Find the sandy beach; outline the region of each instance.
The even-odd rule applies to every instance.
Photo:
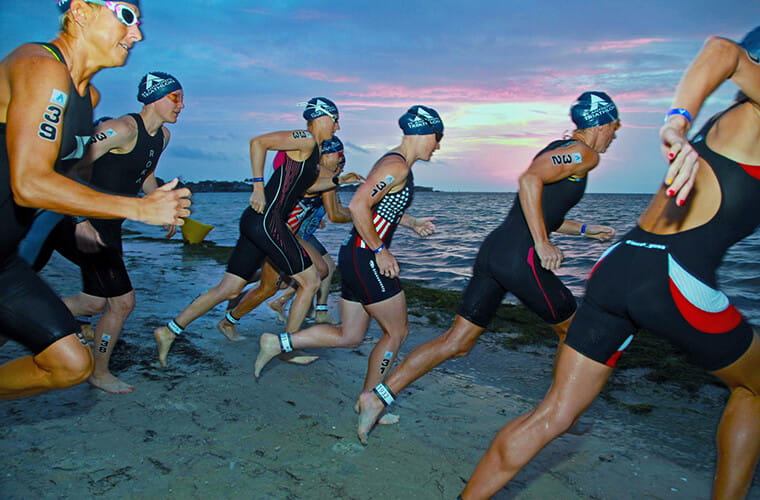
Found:
[[[0,404],[0,441],[2,449],[1,499],[94,498],[411,499],[455,499],[496,431],[513,417],[532,408],[549,385],[553,355],[552,348],[529,346],[516,350],[504,350],[500,341],[511,333],[486,333],[470,356],[444,364],[402,392],[392,410],[402,418],[398,425],[375,427],[365,448],[356,439],[353,406],[363,381],[367,356],[380,332],[375,324],[358,349],[318,351],[322,358],[306,368],[273,360],[257,382],[252,374],[260,332],[279,332],[282,327],[266,306],[245,318],[238,329],[250,339],[230,344],[214,327],[224,310],[220,307],[194,323],[172,348],[167,369],[157,367],[152,329],[171,317],[222,275],[221,254],[172,242],[125,239],[126,260],[137,294],[137,307],[128,321],[112,359],[112,371],[138,388],[131,395],[110,395],[85,384],[66,390]],[[615,374],[608,388],[585,416],[595,424],[586,436],[564,436],[549,446],[497,498],[536,499],[709,499],[715,452],[713,435],[727,391],[714,385],[689,393],[672,384],[650,382],[636,369]],[[78,269],[56,255],[43,274],[62,295],[79,290]],[[423,311],[413,310],[410,337],[400,354],[441,333],[440,327],[431,326]],[[0,363],[24,354],[21,347],[11,342],[0,348]],[[758,474],[749,498],[760,498]],[[336,315],[338,295],[331,296],[332,311]]]

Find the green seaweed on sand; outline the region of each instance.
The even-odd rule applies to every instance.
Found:
[[[656,383],[673,383],[692,393],[709,384],[721,385],[717,379],[692,363],[676,348],[668,342],[646,331],[636,332],[635,339],[620,359],[617,369],[647,368],[644,378]],[[521,305],[502,304],[498,310],[486,333],[491,332],[508,333],[494,338],[495,343],[503,348],[513,350],[528,346],[543,346],[555,348],[557,344],[557,338],[552,329],[537,316]],[[456,313],[461,292],[456,291],[442,290],[425,287],[419,282],[402,280],[410,315],[427,318],[429,324],[443,330],[449,327]]]

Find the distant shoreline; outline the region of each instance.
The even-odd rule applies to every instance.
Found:
[[[251,192],[252,188],[251,181],[247,179],[243,181],[226,181],[206,180],[194,182],[182,182],[182,186],[189,188],[193,192],[197,193],[220,192]],[[415,186],[415,192],[439,192],[432,187],[420,186]],[[357,189],[358,184],[352,184],[339,187],[339,191],[352,192]]]

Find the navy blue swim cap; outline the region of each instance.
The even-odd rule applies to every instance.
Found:
[[[144,75],[138,86],[137,100],[146,105],[156,101],[173,92],[183,88],[177,79],[167,73],[155,71]]]
[[[444,130],[444,126],[439,114],[432,108],[420,105],[415,105],[408,109],[406,113],[401,116],[398,121],[400,127],[405,135],[426,135],[438,133],[442,135]]]
[[[580,95],[577,100],[570,108],[570,115],[572,120],[579,129],[584,129],[604,125],[618,119],[618,111],[616,106],[612,100],[606,93],[598,91],[587,91]]]
[[[331,100],[324,97],[316,97],[309,100],[305,105],[305,109],[302,117],[308,121],[324,116],[331,116],[335,122],[339,114],[337,106]]]
[[[57,0],[57,5],[61,12],[61,13],[65,13],[70,8],[71,0]],[[85,2],[90,3],[101,5],[105,5],[105,1],[99,0],[84,0]],[[137,7],[140,8],[139,0],[120,0],[127,3],[131,3]]]
[[[326,140],[322,142],[321,147],[321,154],[337,153],[341,153],[344,149],[343,143],[338,137],[334,135],[332,139]]]
[[[760,26],[758,26],[745,35],[744,39],[738,44],[745,49],[752,60],[757,63],[760,63]]]

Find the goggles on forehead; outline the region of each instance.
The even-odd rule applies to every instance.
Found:
[[[124,25],[129,27],[137,25],[138,27],[140,24],[136,11],[132,8],[126,5],[109,0],[85,0],[85,2],[104,6],[113,12],[117,19]]]
[[[320,102],[316,104],[307,104],[307,109],[312,109],[321,112],[330,117],[335,124],[339,121],[339,116],[333,113],[326,107]]]

